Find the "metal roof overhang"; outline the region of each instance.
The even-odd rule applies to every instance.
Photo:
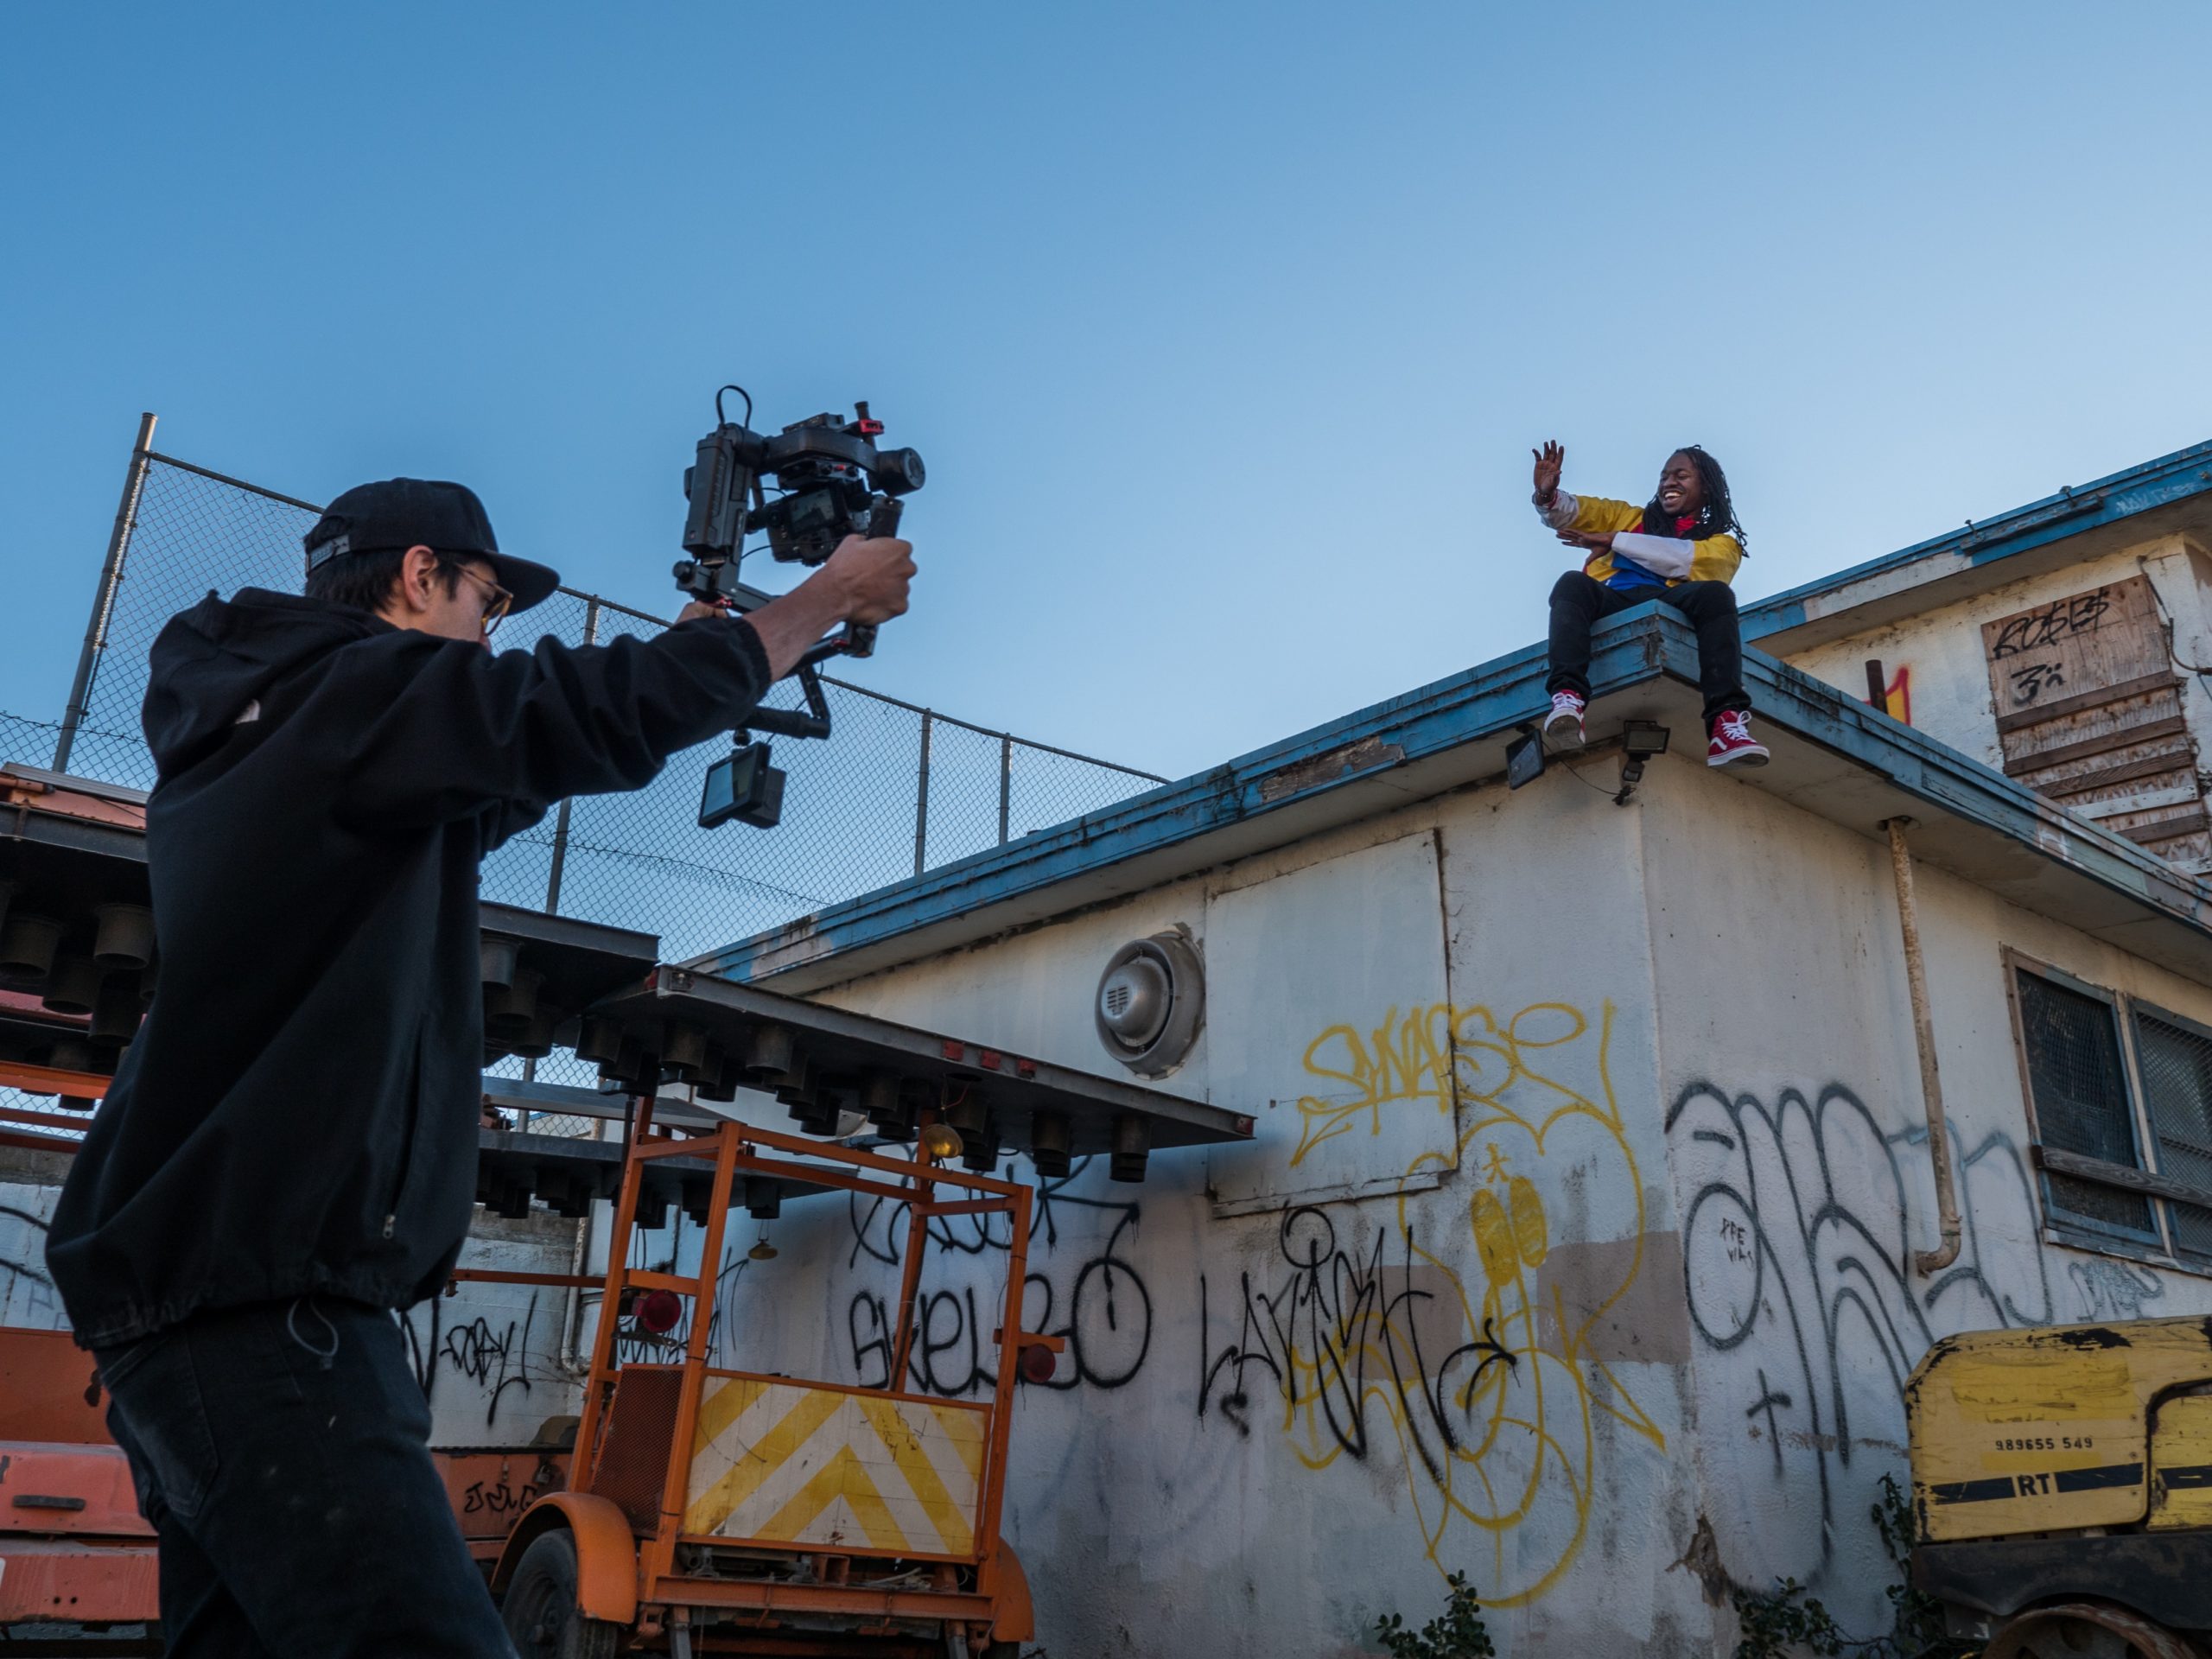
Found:
[[[1543,649],[1533,646],[1145,795],[856,899],[697,959],[695,967],[803,994],[1115,899],[1456,787],[1502,776],[1506,746],[1546,709]],[[1874,839],[1885,818],[1910,816],[1918,855],[2028,909],[2055,918],[2199,982],[2212,985],[2212,892],[2130,842],[2061,809],[2011,779],[1757,651],[1746,652],[1745,673],[1774,760],[1766,768],[1715,777],[1714,787],[1755,787]],[[1625,613],[1596,631],[1592,742],[1616,738],[1625,718],[1656,719],[1685,736],[1700,731],[1694,633],[1678,614],[1656,603]]]
[[[742,1054],[752,1032],[766,1024],[791,1030],[811,1075],[837,1091],[849,1091],[870,1071],[919,1081],[939,1100],[972,1099],[989,1110],[1007,1146],[1027,1147],[1031,1114],[1053,1110],[1065,1115],[1072,1134],[1071,1151],[1077,1157],[1111,1150],[1115,1118],[1132,1115],[1146,1121],[1151,1149],[1250,1140],[1254,1128],[1250,1116],[1147,1086],[1086,1072],[688,969],[662,967],[645,987],[610,998],[594,1009],[650,1047],[658,1047],[665,1026],[680,1021],[702,1028],[708,1040],[731,1055]]]
[[[478,1200],[496,1212],[518,1219],[533,1198],[557,1212],[575,1218],[587,1213],[590,1203],[615,1198],[622,1179],[626,1153],[624,1141],[479,1129]],[[641,1210],[671,1206],[703,1219],[715,1172],[711,1157],[655,1159],[641,1173]],[[730,1205],[760,1211],[763,1218],[785,1203],[842,1189],[789,1176],[748,1175],[733,1184]],[[701,1113],[695,1127],[714,1127],[722,1120]],[[657,1117],[668,1122],[673,1114],[657,1107]],[[486,1096],[499,1103],[512,1103],[496,1092]]]
[[[536,995],[540,1009],[552,1013],[555,1026],[567,1026],[584,1007],[616,991],[644,982],[658,961],[659,939],[654,935],[489,902],[480,904],[480,930],[485,938],[512,940],[517,945],[517,967],[533,969],[544,976]],[[486,1027],[486,1052],[504,1052],[508,1046]]]
[[[2073,565],[2164,535],[2181,532],[2212,548],[2212,443],[2200,444],[2056,494],[1742,607],[1743,636],[1774,653],[1790,654],[1894,622],[2000,586]]]

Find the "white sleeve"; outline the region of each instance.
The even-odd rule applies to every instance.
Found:
[[[1576,498],[1562,488],[1555,488],[1552,503],[1548,507],[1540,502],[1535,503],[1537,513],[1547,525],[1554,530],[1569,528],[1579,511],[1580,504]]]
[[[1686,578],[1689,575],[1694,553],[1694,543],[1689,540],[1634,532],[1618,532],[1613,537],[1613,552],[1661,576],[1669,579]]]

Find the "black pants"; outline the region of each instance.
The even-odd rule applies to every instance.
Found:
[[[158,1534],[161,1619],[169,1659],[513,1659],[513,1649],[465,1543],[427,1446],[429,1412],[391,1314],[358,1304],[320,1297],[206,1313],[95,1357],[110,1396],[108,1426],[130,1459],[142,1510]]]
[[[1732,588],[1721,582],[1687,582],[1663,588],[1611,589],[1579,570],[1561,575],[1551,594],[1548,693],[1568,689],[1588,700],[1592,629],[1598,620],[1655,598],[1681,610],[1696,629],[1700,650],[1700,682],[1707,725],[1721,712],[1750,709],[1751,702],[1741,683],[1742,649],[1737,606]]]

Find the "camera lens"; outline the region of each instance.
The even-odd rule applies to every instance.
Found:
[[[879,451],[874,476],[880,486],[894,494],[900,494],[920,489],[925,481],[925,467],[918,452],[911,448]]]

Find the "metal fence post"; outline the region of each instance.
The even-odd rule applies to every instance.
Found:
[[[569,834],[572,800],[564,797],[557,808],[544,912],[557,914]],[[601,603],[595,594],[588,599],[582,644],[588,646],[595,644]]]
[[[914,851],[914,872],[917,876],[923,873],[925,862],[932,714],[925,709],[922,712]]]
[[[572,800],[564,797],[557,807],[544,910],[547,914],[558,913],[569,840]],[[600,599],[588,595],[583,633],[583,645],[594,645],[600,614]],[[525,1058],[522,1072],[525,1081],[535,1081],[537,1066],[536,1058]],[[518,1115],[517,1131],[526,1131],[533,1114],[525,1110]]]
[[[1014,741],[1008,734],[1001,736],[1001,764],[999,802],[998,839],[1001,845],[1006,844],[1009,837],[1011,763]]]
[[[67,772],[77,733],[88,709],[90,693],[99,653],[103,651],[151,452],[150,448],[157,416],[149,410],[143,414],[103,567],[92,611],[56,744],[52,766],[55,772]]]

